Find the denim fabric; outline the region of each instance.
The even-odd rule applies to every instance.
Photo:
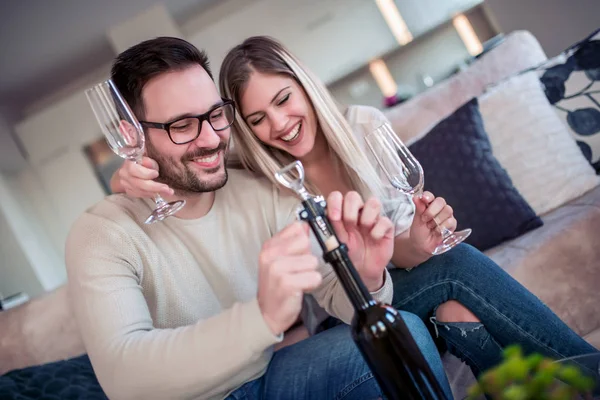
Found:
[[[440,335],[443,339],[449,352],[459,357],[469,365],[475,376],[477,376],[491,366],[499,364],[502,360],[502,346],[497,343],[482,323],[478,322],[440,322],[433,317],[429,319],[436,325],[435,331],[438,333],[442,331]],[[481,360],[484,360],[483,365]]]
[[[380,388],[354,342],[348,325],[339,325],[300,342],[275,352],[266,372],[261,378],[247,383],[228,396],[227,400],[289,399],[366,400],[383,398]],[[438,351],[424,323],[417,316],[404,312],[400,313],[449,399],[452,399],[451,391]]]
[[[482,323],[464,325],[453,323],[444,323],[433,319],[435,329],[446,342],[449,351],[466,362],[476,376],[499,362],[501,358],[501,349],[511,344],[520,344],[526,353],[537,352],[548,357],[559,359],[598,351],[575,333],[536,297],[490,259],[472,246],[463,243],[446,253],[433,257],[410,271],[398,268],[390,269],[394,285],[393,307],[419,315],[425,322],[434,316],[436,307],[449,300],[456,300],[473,312]]]

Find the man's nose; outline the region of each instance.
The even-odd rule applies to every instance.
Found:
[[[211,149],[215,148],[219,145],[222,140],[218,134],[213,128],[207,120],[202,122],[200,133],[198,137],[196,138],[195,143],[197,147]]]

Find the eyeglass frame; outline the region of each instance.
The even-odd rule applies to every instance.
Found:
[[[165,130],[169,138],[173,144],[180,145],[187,144],[197,139],[200,135],[202,127],[204,121],[207,121],[214,131],[222,131],[229,128],[234,123],[236,110],[235,109],[235,102],[230,99],[222,98],[223,102],[220,104],[213,107],[203,114],[187,116],[165,123],[161,123],[145,121],[139,121],[143,127],[155,128]],[[171,125],[186,119],[189,119],[194,118],[199,120],[198,131],[195,137],[185,142],[178,143],[173,140],[170,130]],[[218,129],[214,128],[209,118],[211,113],[217,109],[231,104],[233,110],[232,121],[226,127]]]

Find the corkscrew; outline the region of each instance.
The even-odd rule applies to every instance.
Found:
[[[327,204],[323,196],[312,196],[304,186],[304,169],[301,161],[295,161],[276,172],[275,177],[278,182],[298,195],[303,200],[297,210],[297,218],[308,223],[323,251],[323,259],[332,266],[338,277],[342,282],[346,292],[355,308],[363,308],[373,304],[374,302],[348,255],[348,249],[346,244],[340,242],[327,215]]]
[[[294,192],[303,200],[297,211],[297,215],[300,220],[307,221],[311,227],[324,251],[330,251],[340,246],[338,239],[326,214],[326,202],[323,196],[312,196],[304,186],[304,169],[301,161],[295,161],[275,173],[277,181]]]

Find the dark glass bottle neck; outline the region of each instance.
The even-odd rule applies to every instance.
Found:
[[[366,309],[376,303],[351,262],[348,256],[347,246],[342,243],[339,247],[324,254],[324,260],[332,266],[337,275],[339,280],[348,296],[353,306],[357,311]]]
[[[308,222],[324,253],[322,258],[331,265],[336,273],[338,278],[356,311],[363,310],[375,304],[376,304],[348,256],[348,248],[344,243],[340,243],[330,222],[326,215],[325,207],[326,207],[324,199],[308,198],[302,201],[302,209],[299,213],[299,218],[304,221]]]

